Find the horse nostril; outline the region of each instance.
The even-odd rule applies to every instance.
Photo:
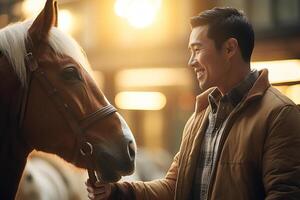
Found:
[[[136,147],[133,141],[129,141],[128,146],[128,154],[131,161],[133,161],[135,158],[136,151]]]
[[[30,173],[26,175],[26,178],[25,178],[28,183],[34,182],[33,181],[33,177],[31,173]]]

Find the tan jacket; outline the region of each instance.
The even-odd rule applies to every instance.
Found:
[[[268,79],[268,70],[263,70],[254,85],[246,96],[234,111],[230,114],[228,122],[220,142],[220,146],[217,158],[217,165],[213,172],[208,199],[213,200],[239,200],[282,199],[286,200],[291,199],[300,199],[300,109],[290,100],[275,89],[270,86]],[[200,148],[202,137],[204,133],[207,122],[209,110],[207,95],[211,92],[211,88],[197,97],[196,107],[195,112],[188,121],[184,129],[181,147],[164,179],[150,182],[135,182],[130,184],[138,200],[185,200],[190,199],[190,194],[198,155]],[[118,186],[122,187],[122,183]]]

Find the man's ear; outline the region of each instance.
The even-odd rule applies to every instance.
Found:
[[[30,28],[29,27],[28,33],[31,39],[34,44],[38,44],[42,41],[46,41],[48,39],[48,35],[50,30],[52,26],[57,26],[58,22],[57,16],[58,14],[57,1],[55,0],[47,0],[45,5],[43,9],[34,21]]]
[[[229,59],[235,55],[239,49],[239,45],[237,40],[234,38],[230,38],[228,39],[224,42],[223,49],[224,47],[224,52],[227,58]]]

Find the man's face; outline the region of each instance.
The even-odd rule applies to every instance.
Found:
[[[224,81],[226,76],[225,57],[222,48],[218,51],[216,48],[213,40],[207,37],[208,26],[200,26],[192,29],[189,42],[189,48],[191,52],[191,56],[188,65],[193,68],[197,76],[197,78],[201,90],[205,90],[211,87],[217,87],[221,85]]]

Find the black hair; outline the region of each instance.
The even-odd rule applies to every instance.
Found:
[[[220,49],[225,41],[230,38],[235,38],[238,42],[239,47],[242,55],[243,60],[250,63],[251,56],[254,46],[254,33],[253,28],[246,16],[243,12],[238,10],[234,8],[226,7],[215,7],[214,9],[202,11],[199,15],[192,17],[190,21],[192,28],[198,27],[199,26],[208,25],[208,31],[207,36],[214,41],[217,49]]]

